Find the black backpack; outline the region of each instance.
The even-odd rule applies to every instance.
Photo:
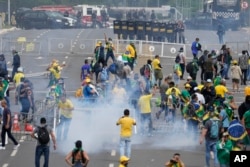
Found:
[[[193,62],[189,62],[186,66],[186,70],[188,74],[189,73],[190,74],[193,70]]]
[[[191,118],[196,116],[195,109],[195,108],[194,104],[190,103],[188,104],[187,113],[186,112],[187,116]]]
[[[175,63],[179,63],[181,59],[180,54],[177,54],[175,59]]]
[[[76,163],[75,162],[75,156],[77,152],[76,153],[74,149],[72,152],[72,164]],[[84,163],[86,162],[86,160],[83,155],[84,150],[83,152],[83,150],[80,151],[81,155],[81,162]]]
[[[38,140],[41,145],[45,145],[49,143],[50,139],[50,137],[49,133],[47,129],[47,126],[43,126],[45,127],[38,127],[38,134],[37,134],[38,136]]]
[[[143,65],[140,69],[140,75],[143,76],[144,76],[144,72],[145,72],[146,65]]]

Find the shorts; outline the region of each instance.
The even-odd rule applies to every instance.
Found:
[[[239,84],[240,80],[235,78],[233,78],[232,81],[233,82],[237,84]]]
[[[176,74],[174,74],[173,77],[175,85],[179,85],[180,81],[180,77]]]
[[[163,78],[163,74],[161,69],[156,69],[154,70],[155,80],[159,80],[157,79],[162,80]]]

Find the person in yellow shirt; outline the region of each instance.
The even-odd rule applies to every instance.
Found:
[[[131,152],[131,140],[133,128],[132,127],[136,125],[136,120],[129,116],[130,115],[130,111],[127,109],[125,109],[124,112],[124,116],[123,116],[117,121],[116,126],[121,125],[120,132],[120,156],[125,156],[129,158],[130,158]]]
[[[59,125],[57,127],[57,140],[66,140],[68,135],[68,131],[70,126],[73,114],[74,107],[72,102],[68,99],[67,99],[65,95],[63,97],[62,95],[58,104],[57,112],[60,113],[60,118]]]
[[[181,94],[181,92],[177,87],[176,89],[175,84],[173,81],[169,82],[169,87],[166,92],[167,97],[169,95],[171,95],[172,89],[175,88],[175,93],[176,97],[178,97],[179,98]]]
[[[126,51],[130,52],[129,53],[129,60],[128,64],[133,72],[134,67],[134,63],[137,57],[136,47],[135,46],[133,41],[131,41],[129,45],[126,46]]]
[[[231,95],[232,93],[228,91],[227,87],[225,85],[225,81],[221,81],[220,85],[217,85],[215,88],[216,97],[218,98],[222,98],[221,99],[222,104],[225,99],[225,95],[227,94]]]
[[[121,156],[120,158],[120,162],[119,167],[127,167],[128,166],[129,158],[125,156]]]
[[[155,82],[156,84],[158,79],[158,85],[160,88],[161,84],[161,80],[163,79],[162,67],[160,63],[160,59],[159,55],[156,55],[152,62],[153,71],[154,71]]]
[[[15,84],[15,88],[16,87],[20,84],[22,78],[25,78],[23,71],[23,68],[21,67],[20,66],[17,70],[17,72],[14,76],[13,80]]]
[[[139,98],[138,104],[140,109],[140,115],[141,121],[140,119],[141,124],[140,129],[142,135],[144,135],[145,131],[144,125],[146,121],[147,123],[148,121],[148,136],[152,136],[152,132],[153,126],[151,114],[151,107],[150,102],[151,104],[151,99],[154,95],[156,91],[156,86],[155,86],[152,93],[148,92],[150,91],[145,91],[143,95]]]
[[[180,154],[179,153],[175,153],[173,156],[173,158],[169,160],[169,161],[165,163],[165,167],[185,167],[185,165],[181,159],[180,158]]]

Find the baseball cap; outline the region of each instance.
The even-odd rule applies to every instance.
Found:
[[[211,79],[207,79],[207,82],[210,83],[213,81]]]
[[[195,87],[194,90],[196,91],[201,89],[199,87]]]
[[[229,133],[228,132],[224,132],[223,135],[224,136],[229,136]]]
[[[129,158],[125,156],[121,156],[120,158],[120,162],[124,162],[129,160]]]
[[[185,88],[191,88],[191,85],[189,84],[185,84]]]
[[[187,77],[188,81],[189,80],[193,78],[190,76]]]

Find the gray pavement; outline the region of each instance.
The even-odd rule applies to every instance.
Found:
[[[16,40],[20,36],[25,38],[41,42],[41,51],[40,55],[34,54],[21,55],[22,66],[25,68],[25,73],[31,75],[37,73],[45,72],[46,67],[53,58],[57,59],[61,62],[66,61],[67,65],[62,72],[62,76],[66,78],[66,87],[68,94],[74,100],[74,104],[77,109],[75,112],[72,124],[70,128],[69,140],[63,143],[59,143],[59,148],[55,151],[51,150],[50,162],[50,166],[66,166],[64,160],[64,156],[74,147],[73,142],[79,139],[83,140],[84,149],[90,154],[91,161],[89,167],[106,167],[118,166],[119,152],[119,127],[115,127],[115,121],[122,115],[123,107],[119,106],[105,106],[99,110],[94,111],[92,115],[89,115],[84,106],[72,97],[74,92],[80,85],[80,68],[85,60],[91,54],[69,54],[59,53],[49,54],[48,47],[48,42],[50,38],[84,39],[98,39],[103,38],[104,31],[109,36],[114,39],[116,38],[111,29],[105,29],[93,30],[89,29],[85,30],[71,29],[73,30],[17,30],[2,34],[0,32],[0,38],[7,39],[12,39]],[[136,134],[132,141],[132,158],[129,166],[134,167],[146,166],[147,167],[159,167],[164,165],[166,161],[170,159],[173,153],[180,152],[186,166],[193,167],[199,167],[204,166],[205,161],[204,154],[204,146],[198,145],[198,142],[188,139],[189,135],[181,134],[171,136],[171,134],[156,134],[156,135],[150,138]],[[23,141],[17,153],[13,153],[11,141],[5,151],[0,151],[0,166],[8,166],[12,167],[21,166],[34,166],[34,159],[35,141]],[[198,31],[186,30],[186,37],[189,44],[198,36],[204,47],[207,45],[207,49],[212,50],[214,46],[220,46],[217,42],[217,37],[215,32],[207,31]],[[36,77],[30,77],[31,81],[34,83],[36,99],[43,99],[47,90],[48,78],[44,75]],[[248,41],[250,35],[248,31],[242,30],[243,31],[226,32],[226,41],[232,42],[239,41]],[[172,72],[172,67],[175,59],[161,58],[165,76]],[[138,72],[138,70],[149,57],[140,56],[138,64],[135,71]],[[164,125],[163,118],[160,119],[160,123],[155,119],[154,114],[157,110],[155,107],[153,111],[154,122],[157,126]],[[240,103],[243,101],[243,92],[235,95],[236,101]],[[6,52],[6,60],[12,62],[12,56]],[[19,110],[19,106],[11,105],[12,112]],[[229,89],[231,86],[231,80],[227,81]],[[11,98],[13,99],[14,93],[11,91]],[[10,44],[3,43],[7,46]],[[181,86],[184,82],[182,80]]]

